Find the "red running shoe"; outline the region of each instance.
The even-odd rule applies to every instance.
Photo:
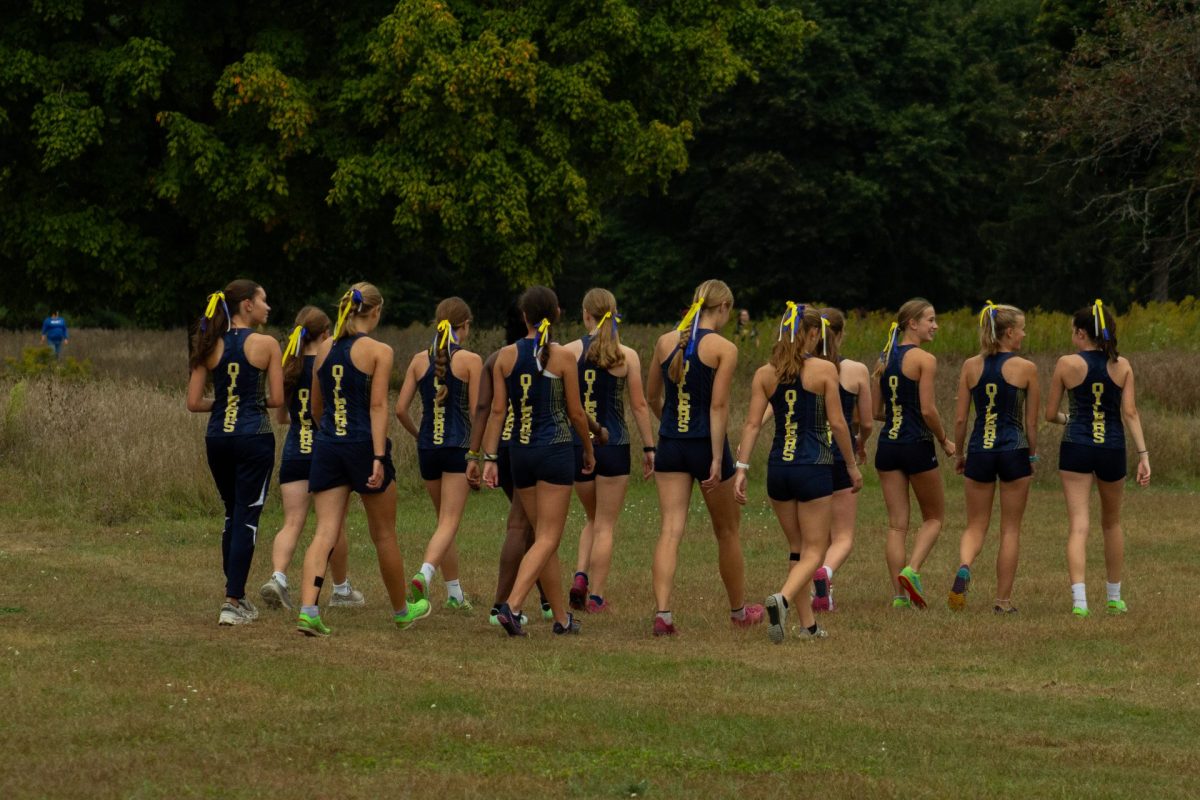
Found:
[[[584,575],[577,573],[574,578],[573,584],[569,592],[569,607],[575,610],[584,610],[586,606],[586,601],[588,594],[588,582]]]
[[[653,634],[655,637],[666,636],[673,636],[677,634],[676,628],[673,623],[669,624],[665,622],[660,618],[656,616],[654,620],[653,629]]]
[[[814,574],[813,578],[814,594],[812,598],[812,610],[817,611],[834,611],[834,605],[832,598],[831,582],[829,578],[828,571],[825,567],[821,567]]]
[[[747,604],[744,608],[745,614],[743,619],[735,619],[731,617],[731,623],[738,627],[747,628],[762,622],[765,614],[765,610],[763,604]]]
[[[586,606],[586,610],[588,614],[608,613],[610,609],[609,605],[605,600],[594,595],[590,595],[587,600]]]

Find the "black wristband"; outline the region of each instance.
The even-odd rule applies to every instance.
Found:
[[[374,461],[382,462],[386,462],[388,458],[386,454],[384,455],[374,455],[373,457]]]
[[[647,446],[643,447],[643,453],[649,453],[656,452],[656,447],[652,446]]]

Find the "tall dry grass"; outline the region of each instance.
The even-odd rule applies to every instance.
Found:
[[[92,381],[0,378],[0,473],[9,478],[0,498],[12,502],[52,497],[56,514],[86,514],[101,521],[180,516],[213,509],[216,496],[204,461],[203,434],[205,417],[184,410],[186,338],[182,331],[78,331],[72,335],[72,355],[92,361]],[[1122,348],[1135,365],[1139,403],[1157,484],[1194,485],[1200,478],[1200,359],[1194,351],[1195,339],[1187,326],[1200,316],[1184,305],[1167,310],[1147,308],[1122,319]],[[974,318],[964,311],[941,315],[941,330],[931,350],[939,354],[937,390],[939,408],[950,429],[958,372],[964,357],[974,351]],[[1066,315],[1030,313],[1027,355],[1038,364],[1044,386],[1048,383],[1057,356],[1068,350]],[[766,360],[773,338],[765,322],[757,339],[744,343],[734,390],[729,434],[735,445],[740,437],[752,371]],[[396,348],[393,393],[411,354],[428,346],[433,330],[415,326],[380,329],[380,338]],[[844,352],[849,357],[871,361],[887,319],[878,314],[848,323]],[[395,425],[391,430],[401,489],[419,494],[423,490],[415,468],[415,447],[411,438]],[[1057,483],[1054,465],[1061,427],[1043,424],[1039,429],[1040,449],[1047,458],[1034,480],[1041,485]],[[624,341],[647,357],[665,326],[627,325],[621,330]],[[485,354],[501,344],[500,330],[477,330],[466,345]],[[19,353],[34,337],[0,333],[0,356]],[[579,324],[566,321],[556,329],[560,340],[567,341],[583,332]],[[954,487],[951,466],[943,463],[949,488]],[[760,451],[765,450],[768,437],[761,437]]]

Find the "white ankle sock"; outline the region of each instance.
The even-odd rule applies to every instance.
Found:
[[[276,571],[277,572],[273,572],[273,577],[284,589],[288,588],[288,584],[286,575],[284,573]]]
[[[348,579],[343,583],[335,584],[333,588],[333,593],[340,595],[347,595],[351,592],[349,579]]]
[[[446,581],[445,584],[449,598],[453,599],[461,603],[464,599],[464,596],[459,579],[456,579],[451,581]]]
[[[1119,601],[1121,598],[1121,582],[1111,583],[1113,582],[1106,582],[1107,599],[1110,601]]]
[[[433,565],[428,562],[426,562],[421,565],[420,571],[423,575],[425,577],[427,585],[432,582],[436,569]]]
[[[1081,582],[1072,584],[1071,588],[1074,606],[1078,608],[1087,609],[1087,601],[1086,597],[1085,584]]]
[[[662,620],[665,624],[669,625],[673,624],[673,615],[671,611],[660,611],[656,613],[656,617]]]

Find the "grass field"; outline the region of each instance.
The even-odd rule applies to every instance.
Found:
[[[217,516],[98,527],[86,519],[51,519],[30,502],[0,506],[0,696],[4,697],[1,797],[260,797],[265,796],[638,797],[1189,797],[1200,793],[1200,680],[1193,657],[1199,646],[1194,491],[1130,489],[1127,504],[1127,617],[1071,618],[1064,560],[1062,499],[1054,490],[1036,490],[1027,519],[1015,599],[1021,616],[995,619],[990,612],[994,539],[984,551],[967,612],[952,616],[941,601],[955,564],[962,520],[958,482],[949,477],[948,527],[924,572],[934,600],[928,612],[892,612],[882,555],[883,505],[875,485],[865,490],[857,549],[835,582],[839,611],[824,619],[832,638],[816,643],[768,644],[764,630],[732,631],[703,514],[695,514],[681,553],[676,609],[682,635],[673,641],[650,637],[649,563],[658,520],[652,486],[635,487],[621,524],[611,586],[614,614],[586,619],[582,636],[562,642],[536,623],[525,641],[511,641],[486,624],[485,607],[468,619],[440,612],[407,632],[394,631],[360,513],[352,515],[352,577],[368,596],[368,608],[326,614],[335,635],[319,642],[294,634],[291,615],[266,612],[254,626],[220,630],[215,623],[221,591]],[[505,504],[502,494],[473,496],[460,538],[466,589],[488,604]],[[742,524],[749,587],[756,598],[776,588],[787,553],[758,480]],[[403,501],[399,537],[411,568],[433,524],[427,502]],[[278,507],[266,512],[251,583],[264,581]],[[1096,536],[1089,574],[1092,605],[1102,605],[1103,576]],[[570,567],[579,520],[574,515],[561,554]]]

